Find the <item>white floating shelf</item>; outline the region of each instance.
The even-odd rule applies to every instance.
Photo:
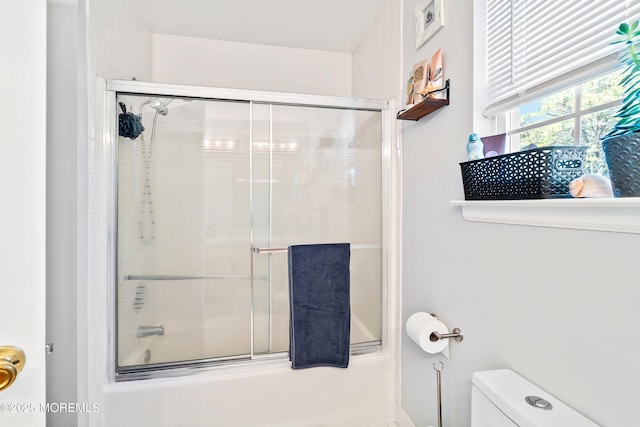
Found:
[[[454,200],[449,203],[461,207],[463,217],[468,221],[564,228],[629,233],[640,233],[640,198],[605,198],[601,199],[548,199],[526,200],[488,200],[478,201]]]

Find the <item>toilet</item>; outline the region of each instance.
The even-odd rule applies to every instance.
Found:
[[[471,427],[599,427],[595,423],[561,402],[524,378],[512,371],[507,369],[475,372],[472,377],[472,404]]]

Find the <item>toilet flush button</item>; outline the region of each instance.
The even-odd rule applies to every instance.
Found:
[[[540,397],[536,396],[525,396],[525,401],[532,406],[545,410],[550,410],[553,408],[552,404],[548,401]]]

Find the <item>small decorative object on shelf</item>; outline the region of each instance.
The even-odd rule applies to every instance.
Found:
[[[444,87],[427,93],[421,102],[399,111],[397,114],[397,119],[402,120],[411,120],[416,121],[428,114],[429,114],[444,106],[449,105],[450,93],[450,81],[447,79]],[[442,99],[434,99],[428,95],[435,93],[444,93],[445,97]]]
[[[569,184],[572,180],[581,176],[586,156],[586,146],[549,146],[460,163],[465,196],[465,200],[506,200],[527,199],[570,198]]]
[[[413,65],[413,90],[412,103],[417,104],[423,101],[426,92],[426,88],[430,78],[430,65],[427,60],[423,60]]]
[[[484,144],[476,133],[472,133],[469,137],[467,145],[467,161],[482,159],[484,158]]]

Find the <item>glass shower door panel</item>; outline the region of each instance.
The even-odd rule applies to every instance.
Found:
[[[270,247],[285,247],[296,244],[335,243],[351,242],[351,291],[352,323],[351,344],[381,340],[382,275],[382,153],[381,112],[274,105],[272,109],[271,175]],[[254,256],[270,257],[271,309],[271,352],[287,351],[289,343],[288,334],[289,315],[287,253]]]
[[[130,112],[141,113],[144,132],[135,139],[118,137],[117,305],[118,363],[119,368],[191,360],[247,356],[251,353],[250,216],[249,103],[169,98],[149,98],[145,96],[117,95]]]

